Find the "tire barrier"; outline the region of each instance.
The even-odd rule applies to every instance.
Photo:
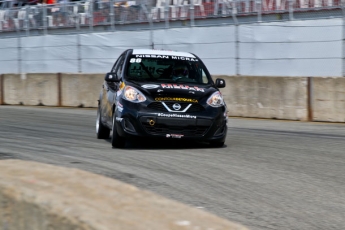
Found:
[[[108,230],[158,230],[197,229],[204,230],[208,229],[245,230],[245,227],[220,218],[204,211],[181,204],[146,191],[142,191],[135,187],[122,182],[77,169],[59,167],[41,163],[16,160],[0,160],[0,229],[9,230]]]

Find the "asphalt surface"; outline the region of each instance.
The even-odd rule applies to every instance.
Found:
[[[229,119],[229,130],[225,148],[209,148],[208,144],[159,142],[129,143],[125,149],[113,149],[109,140],[98,140],[95,136],[95,127],[96,109],[86,109],[0,106],[0,159],[14,159],[30,160],[68,167],[74,167],[111,177],[195,207],[200,208],[225,218],[242,224],[251,229],[290,229],[320,229],[324,230],[345,229],[345,124],[318,123],[235,118]]]

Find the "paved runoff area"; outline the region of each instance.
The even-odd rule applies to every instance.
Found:
[[[212,213],[227,219],[244,225],[252,230],[277,229],[282,230],[301,229],[305,230],[320,229],[345,229],[345,123],[326,123],[237,118],[230,118],[228,124],[228,136],[224,148],[210,148],[206,143],[188,143],[157,141],[143,141],[139,143],[129,142],[125,149],[113,149],[109,140],[96,140],[95,127],[96,109],[59,108],[12,106],[0,106],[0,160],[13,159],[27,160],[80,169],[110,177],[183,203]]]

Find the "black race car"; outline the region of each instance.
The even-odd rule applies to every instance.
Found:
[[[143,138],[185,139],[209,142],[214,147],[223,147],[227,132],[227,109],[222,96],[218,88],[226,87],[224,79],[218,79],[214,82],[202,61],[193,53],[144,49],[129,49],[122,53],[113,66],[110,72],[106,74],[99,99],[96,127],[97,139],[108,139],[112,130],[111,142],[113,147],[124,147],[127,139],[136,137]]]

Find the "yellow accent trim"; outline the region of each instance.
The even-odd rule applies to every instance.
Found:
[[[154,99],[156,100],[154,101],[174,101],[185,102],[198,103],[198,100],[194,99],[186,98],[170,97],[159,97]]]
[[[122,82],[119,87],[120,91],[121,90],[125,87],[125,83],[123,82]]]

